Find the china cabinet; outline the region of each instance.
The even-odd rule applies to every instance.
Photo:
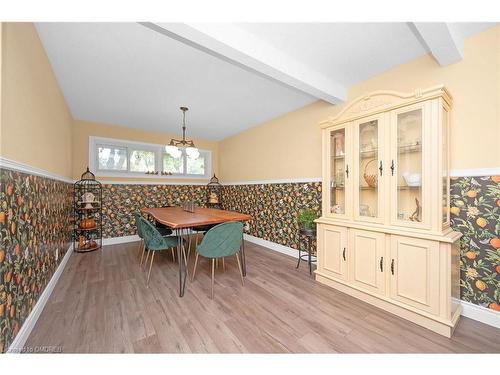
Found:
[[[322,217],[318,219],[318,266],[315,277],[318,281],[352,295],[446,336],[451,336],[460,316],[458,241],[461,234],[451,230],[449,216],[449,114],[453,100],[443,85],[408,93],[377,91],[359,98],[350,103],[335,117],[321,123],[323,143],[323,198]]]

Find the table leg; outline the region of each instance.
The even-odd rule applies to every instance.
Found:
[[[241,255],[242,271],[243,277],[246,277],[246,261],[244,245],[244,239],[242,239],[241,251]]]
[[[177,252],[178,256],[179,268],[179,296],[183,298],[185,289],[187,275],[186,270],[187,265],[184,265],[184,258],[182,252],[182,243],[183,239],[182,238],[183,232],[182,228],[178,228],[180,229],[176,229],[176,234],[178,237]]]

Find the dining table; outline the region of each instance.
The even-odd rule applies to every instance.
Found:
[[[190,229],[194,227],[218,224],[231,221],[247,222],[253,219],[250,215],[234,211],[202,207],[196,207],[191,211],[187,211],[182,207],[173,206],[169,207],[164,207],[142,208],[141,212],[152,217],[157,222],[171,228],[177,237],[177,249],[179,268],[179,296],[183,298],[185,290],[187,275],[187,264],[184,264],[184,259],[182,255],[182,240],[183,236],[189,235]],[[242,240],[241,252],[242,262],[242,270],[243,276],[246,276],[246,263],[243,238]]]

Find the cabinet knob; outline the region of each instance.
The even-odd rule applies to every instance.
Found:
[[[383,164],[381,159],[380,161],[379,169],[380,173],[380,176],[382,176],[383,170]]]
[[[343,255],[343,260],[346,261],[346,249],[344,246],[343,250],[343,254],[342,257]]]
[[[347,164],[346,167],[346,171],[345,169],[346,175],[347,179],[349,176],[349,168]]]
[[[392,259],[391,262],[391,274],[394,275],[394,259]]]
[[[379,265],[380,267],[380,271],[383,272],[383,257],[382,258],[381,256]]]
[[[394,176],[394,171],[395,167],[394,160],[392,160],[391,163],[391,168],[390,166],[391,170],[391,175]]]

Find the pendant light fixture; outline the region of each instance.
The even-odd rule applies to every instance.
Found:
[[[165,151],[174,158],[179,158],[182,154],[182,149],[184,149],[187,156],[192,159],[197,159],[199,156],[199,152],[192,140],[186,140],[186,125],[185,121],[186,111],[188,111],[188,107],[180,107],[180,109],[183,113],[182,132],[182,140],[179,140],[172,138],[169,144],[165,147]]]

